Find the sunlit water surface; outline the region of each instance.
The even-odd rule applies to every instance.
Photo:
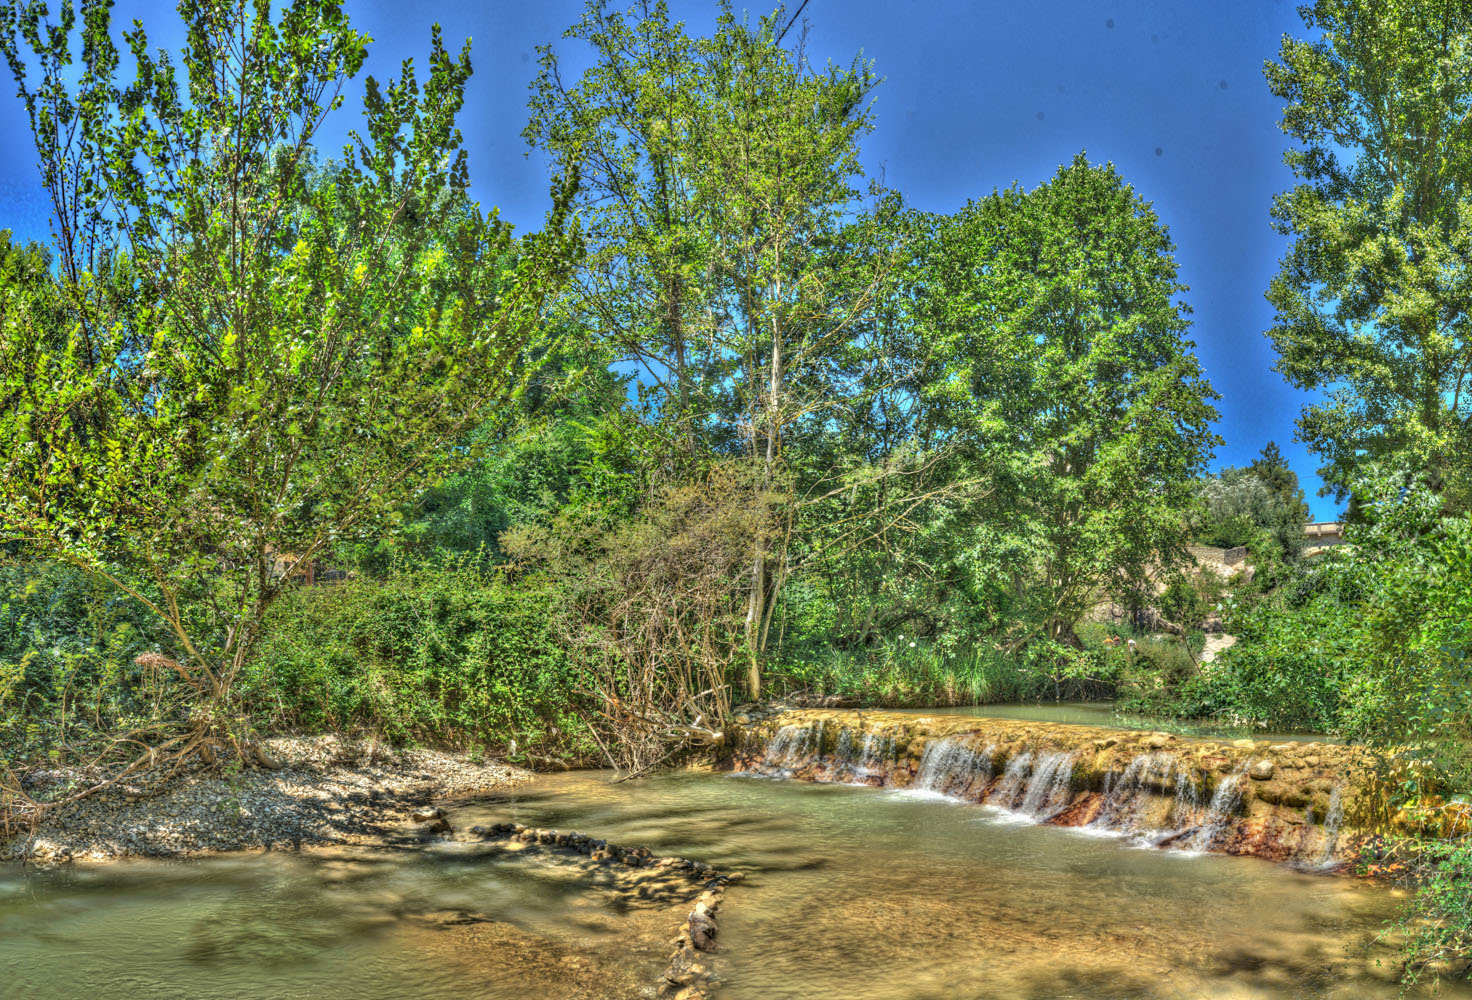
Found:
[[[965,1000],[969,998],[1394,998],[1393,951],[1373,938],[1401,901],[1383,886],[1296,871],[1258,860],[1141,849],[1119,839],[1018,823],[992,810],[889,791],[688,773],[614,785],[600,772],[549,777],[517,793],[455,810],[457,827],[504,820],[579,830],[748,873],[728,894],[721,915],[723,997],[738,1000],[829,997],[850,1000]],[[175,997],[590,998],[637,996],[658,974],[686,902],[630,906],[590,864],[536,851],[520,854],[466,843],[418,852],[241,856],[186,863],[137,862],[41,874],[0,869],[0,995],[32,998]]]
[[[961,716],[1034,722],[1092,725],[1133,730],[1174,732],[1186,736],[1216,739],[1252,738],[1256,740],[1340,742],[1322,734],[1272,731],[1207,721],[1167,719],[1119,711],[1113,702],[1017,702],[941,708],[903,709],[902,713],[918,716]]]

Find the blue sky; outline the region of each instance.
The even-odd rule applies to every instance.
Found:
[[[1278,442],[1306,488],[1315,519],[1330,519],[1338,511],[1332,499],[1317,497],[1316,463],[1293,439],[1294,420],[1306,399],[1271,370],[1275,355],[1264,335],[1273,315],[1263,295],[1285,244],[1268,223],[1271,197],[1292,183],[1281,157],[1286,140],[1277,127],[1280,108],[1263,83],[1262,61],[1276,55],[1282,35],[1303,31],[1293,3],[1271,0],[1219,4],[1192,0],[985,0],[807,0],[810,58],[846,62],[861,51],[885,81],[876,94],[877,130],[864,147],[867,165],[917,209],[950,213],[969,199],[1017,182],[1034,187],[1081,149],[1094,161],[1112,161],[1170,228],[1194,321],[1194,338],[1208,376],[1223,397],[1217,465],[1247,463],[1269,438]],[[418,0],[346,0],[354,25],[375,37],[366,71],[387,78],[403,58],[427,54],[431,23],[440,22],[450,45],[471,36],[475,70],[463,119],[477,198],[523,229],[538,227],[547,206],[547,174],[541,161],[527,158],[520,134],[538,44],[554,42],[572,71],[581,66],[583,53],[559,36],[581,11],[581,0]],[[35,182],[34,159],[21,107],[8,89],[0,101],[0,134],[8,137],[0,163],[0,225],[25,238],[47,238],[47,207]],[[176,48],[180,39],[170,5],[119,2],[118,15],[142,18],[154,43]],[[714,23],[714,3],[674,1],[671,6],[695,33]]]

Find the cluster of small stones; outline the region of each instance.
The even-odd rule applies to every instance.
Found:
[[[1328,817],[1335,788],[1340,788],[1346,831],[1339,839],[1339,856],[1349,855],[1383,808],[1379,792],[1368,783],[1369,762],[1360,748],[1313,742],[1276,743],[1260,740],[1204,740],[1167,734],[1066,724],[1037,723],[958,716],[920,716],[885,712],[804,709],[751,720],[732,741],[728,765],[737,770],[776,773],[799,780],[866,784],[904,789],[915,782],[928,743],[943,739],[959,740],[976,753],[991,749],[991,780],[970,785],[962,797],[982,802],[999,781],[1008,761],[1025,752],[1068,752],[1074,755],[1069,805],[1047,821],[1056,825],[1085,826],[1099,818],[1108,782],[1116,780],[1139,754],[1164,752],[1174,755],[1199,801],[1208,802],[1221,783],[1244,770],[1237,818],[1216,850],[1284,861],[1297,860],[1313,829]],[[867,733],[883,735],[890,754],[858,774],[836,753],[845,728],[853,746]],[[785,763],[767,759],[772,740],[783,727],[808,728],[816,735]],[[1164,799],[1179,792],[1172,784],[1150,789]]]
[[[52,864],[71,861],[102,861],[126,856],[173,857],[264,848],[297,848],[309,845],[366,845],[394,843],[404,837],[403,824],[421,802],[471,797],[531,780],[530,772],[500,763],[471,761],[460,756],[427,750],[394,750],[336,737],[289,737],[267,741],[271,754],[284,764],[280,769],[234,768],[226,757],[209,766],[196,760],[179,773],[147,773],[46,813],[37,828],[0,839],[0,860]],[[26,773],[26,788],[37,797],[57,796],[87,776],[56,768]]]
[[[658,995],[673,1000],[704,1000],[712,995],[718,981],[709,958],[718,950],[716,940],[718,930],[716,916],[728,885],[744,878],[741,872],[722,873],[705,863],[670,856],[656,857],[646,848],[618,846],[582,833],[530,827],[505,821],[488,827],[473,827],[467,832],[484,839],[504,839],[566,850],[586,856],[597,864],[666,870],[682,876],[700,889],[692,909],[680,927],[668,965],[657,984]]]

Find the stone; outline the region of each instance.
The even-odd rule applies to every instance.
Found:
[[[1153,733],[1145,739],[1145,745],[1153,749],[1161,749],[1168,745],[1173,739],[1170,735],[1163,733]]]
[[[1118,744],[1118,739],[1113,737],[1095,740],[1094,743],[1095,748],[1101,750],[1107,749]]]
[[[426,807],[414,811],[411,815],[412,822],[421,823],[431,823],[444,818],[445,814],[442,809],[435,807]]]
[[[1252,765],[1249,771],[1249,775],[1253,780],[1260,781],[1268,781],[1273,778],[1276,768],[1272,760],[1265,759],[1258,761]]]
[[[1311,793],[1301,788],[1288,787],[1284,789],[1279,800],[1281,805],[1291,808],[1302,808],[1308,806],[1312,799]]]
[[[1238,739],[1231,742],[1231,746],[1237,749],[1242,749],[1249,750],[1253,749],[1255,745],[1253,741],[1246,739]]]
[[[1282,754],[1289,753],[1297,749],[1297,744],[1293,743],[1281,743],[1269,746],[1269,751],[1273,753]]]

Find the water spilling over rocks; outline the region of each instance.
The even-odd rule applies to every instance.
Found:
[[[734,742],[729,764],[736,771],[768,776],[911,790],[993,807],[1020,819],[1124,836],[1142,844],[1186,850],[1247,854],[1319,868],[1335,868],[1354,854],[1380,804],[1371,791],[1355,784],[1365,762],[1357,748],[1311,742],[1274,744],[1251,740],[1215,741],[1095,727],[976,718],[832,710],[789,711],[745,728]]]

